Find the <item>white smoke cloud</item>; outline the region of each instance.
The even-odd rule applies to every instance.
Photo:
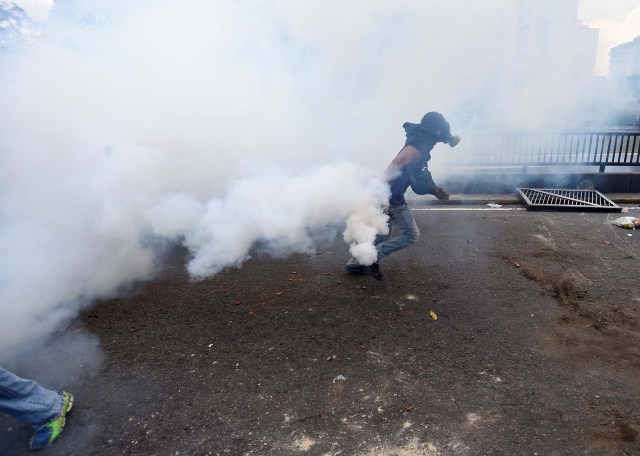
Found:
[[[230,265],[239,265],[248,258],[250,248],[258,241],[268,243],[275,251],[298,252],[312,252],[315,246],[309,232],[312,228],[341,224],[347,219],[345,240],[370,255],[376,234],[386,232],[386,216],[377,209],[388,200],[388,189],[380,180],[372,179],[366,184],[367,176],[362,174],[353,163],[342,162],[312,168],[305,173],[294,175],[281,169],[268,167],[233,182],[222,196],[202,203],[187,195],[173,195],[150,212],[149,217],[156,234],[166,237],[184,236],[184,242],[193,255],[188,268],[193,277],[205,277],[216,273]],[[361,254],[359,259],[370,264],[375,261]]]
[[[378,258],[378,254],[374,244],[377,236],[388,234],[389,228],[387,224],[388,216],[382,213],[381,209],[372,204],[368,204],[362,209],[350,216],[346,223],[347,227],[343,234],[344,241],[350,244],[350,252],[353,257],[357,259],[359,264],[367,266],[376,262]]]
[[[313,230],[329,225],[346,227],[344,237],[352,253],[367,263],[374,259],[373,238],[386,230],[386,218],[378,209],[386,199],[386,187],[376,180],[403,142],[402,122],[419,120],[426,111],[440,110],[446,113],[471,94],[490,93],[503,50],[504,11],[511,11],[508,0],[496,0],[470,5],[466,2],[359,0],[346,3],[335,0],[258,0],[243,2],[227,0],[139,1],[57,1],[39,42],[20,53],[0,54],[0,269],[0,347],[6,347],[42,333],[73,317],[80,307],[127,284],[154,276],[155,253],[148,240],[152,234],[185,243],[193,256],[188,269],[197,278],[246,261],[253,244],[262,242],[277,253],[313,250]],[[527,120],[549,118],[529,103]],[[545,99],[563,102],[557,93],[543,93]]]
[[[0,6],[10,6],[15,4],[24,9],[31,19],[40,22],[46,21],[54,5],[54,0],[0,0]]]
[[[0,124],[0,302],[3,314],[0,324],[0,349],[43,334],[74,315],[84,305],[133,281],[149,279],[154,273],[154,251],[144,240],[149,232],[184,241],[194,255],[188,269],[198,278],[245,261],[254,242],[268,242],[275,251],[308,251],[314,247],[309,231],[327,224],[343,224],[350,215],[369,205],[381,205],[386,199],[386,186],[370,183],[378,171],[335,159],[350,152],[348,141],[339,146],[329,128],[301,97],[308,89],[295,86],[315,79],[308,74],[297,81],[280,36],[272,28],[277,19],[269,17],[268,3],[258,2],[250,13],[231,2],[160,2],[139,11],[121,10],[104,24],[66,28],[69,24],[52,19],[47,38],[20,55],[2,55],[8,71],[2,74]]]

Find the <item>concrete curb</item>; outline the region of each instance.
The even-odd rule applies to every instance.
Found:
[[[450,201],[440,201],[430,197],[412,200],[408,200],[409,204],[415,206],[444,206],[467,205],[484,205],[489,204],[512,205],[520,205],[521,201],[516,195],[502,194],[476,194],[452,194]],[[609,199],[618,204],[640,204],[640,194],[614,193],[605,194]]]

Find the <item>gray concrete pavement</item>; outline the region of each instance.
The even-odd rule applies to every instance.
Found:
[[[318,254],[274,259],[258,252],[242,268],[228,270],[209,280],[191,283],[183,270],[184,256],[178,249],[166,258],[162,275],[133,293],[95,305],[69,330],[98,337],[105,357],[98,368],[73,368],[79,374],[70,381],[78,400],[64,437],[46,453],[53,455],[400,455],[609,455],[640,454],[640,253],[640,233],[616,227],[609,222],[621,214],[529,212],[519,207],[450,206],[418,206],[414,212],[423,236],[418,243],[383,262],[384,281],[346,275],[342,269],[348,255],[340,239],[320,244]],[[0,418],[0,454],[24,455],[29,432],[6,418]],[[631,209],[629,215],[640,216],[640,210]]]

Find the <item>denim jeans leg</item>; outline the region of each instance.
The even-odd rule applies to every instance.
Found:
[[[28,424],[35,428],[38,428],[55,418],[61,411],[63,406],[63,399],[61,395],[54,391],[45,388],[33,380],[24,379],[0,367],[0,411],[5,413],[24,423]]]
[[[389,210],[390,224],[397,229],[398,235],[391,238],[388,238],[376,246],[378,253],[378,262],[392,253],[408,246],[414,243],[419,239],[420,233],[411,211],[406,204],[401,206],[390,206]]]

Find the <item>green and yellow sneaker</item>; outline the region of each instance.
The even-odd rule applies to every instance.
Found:
[[[41,449],[46,447],[55,441],[61,434],[65,425],[66,415],[72,409],[73,403],[73,397],[70,393],[63,391],[59,393],[63,398],[64,402],[60,413],[58,416],[41,427],[35,430],[30,442],[30,449]]]

